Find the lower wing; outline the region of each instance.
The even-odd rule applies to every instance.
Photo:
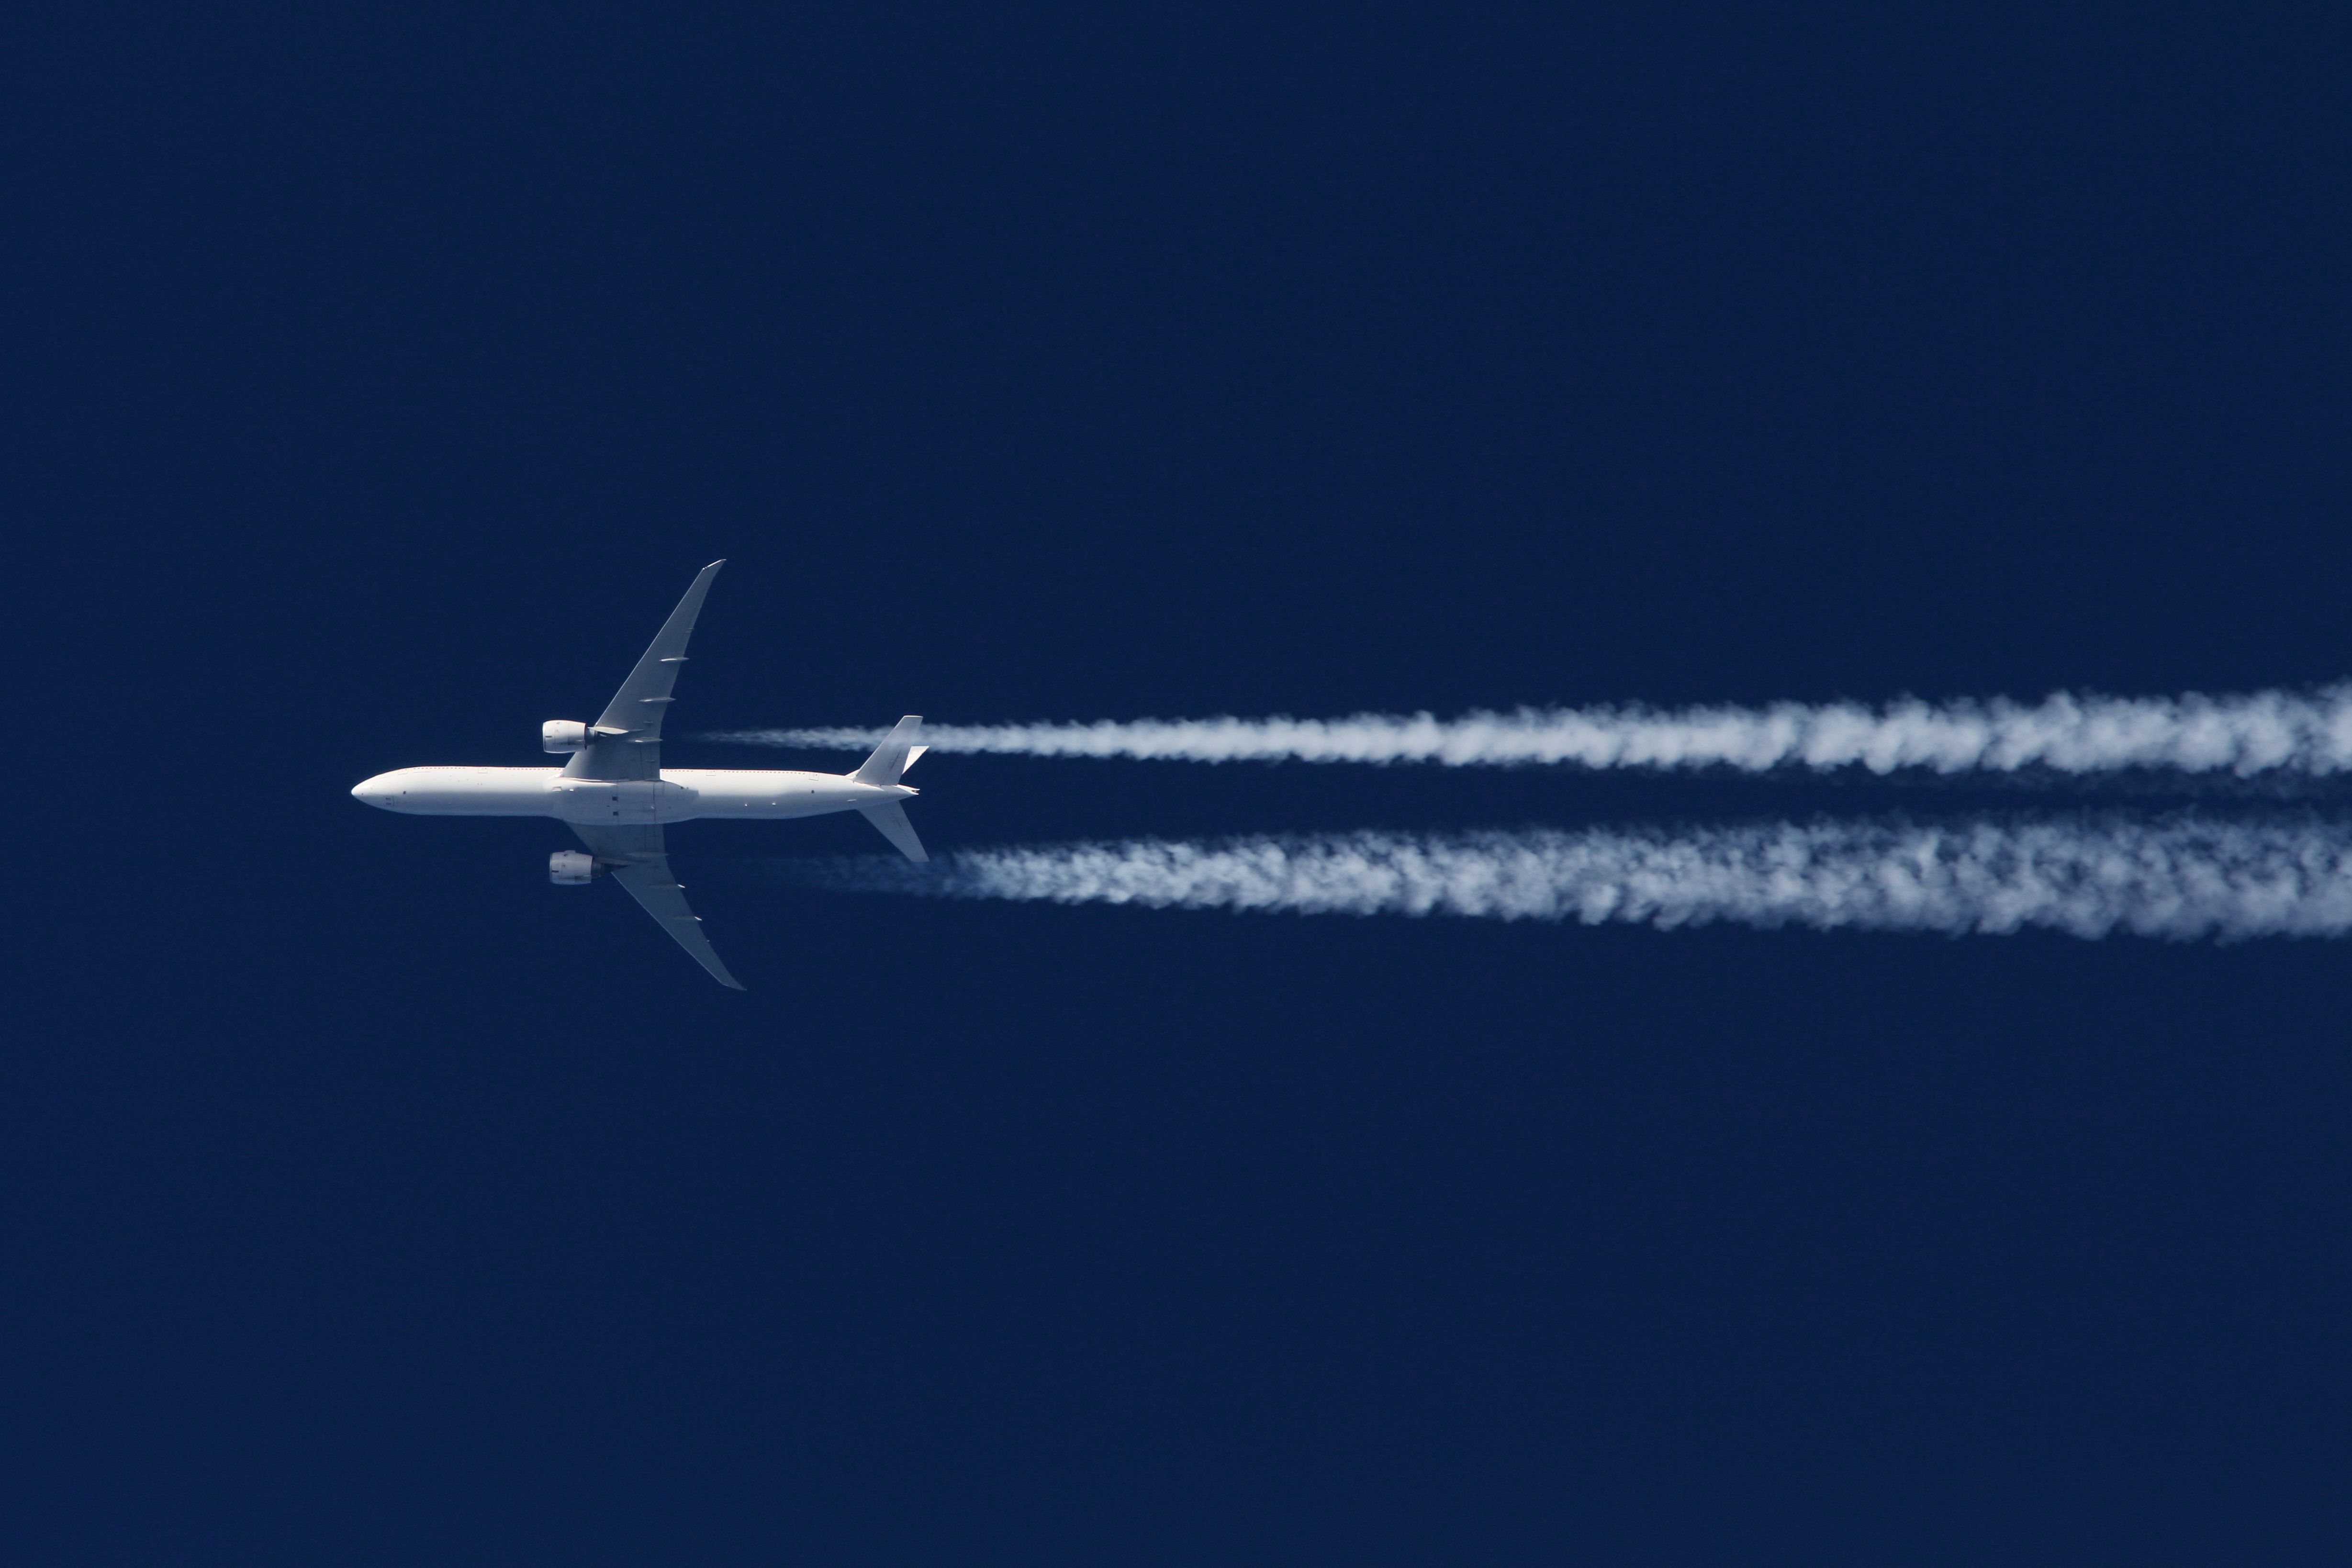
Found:
[[[613,878],[700,964],[722,984],[740,991],[746,988],[732,976],[716,952],[670,870],[661,826],[593,826],[574,824],[574,830],[596,859],[609,869]]]

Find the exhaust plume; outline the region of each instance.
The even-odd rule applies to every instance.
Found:
[[[1146,839],[983,849],[951,855],[929,868],[871,859],[783,861],[773,868],[803,886],[945,897],[1314,913],[1430,915],[1681,927],[1723,921],[1759,927],[2004,933],[2039,927],[2092,940],[2116,932],[2173,939],[2340,935],[2352,929],[2352,828],[2316,821],[2263,824],[2181,818],[2155,823],[2096,819],[1932,826],[1827,822],[1687,829],[1539,830],[1428,836],[1378,833],[1189,842]]]
[[[1594,768],[1778,770],[1923,769],[1941,773],[2039,769],[2074,775],[2138,768],[2249,776],[2271,772],[2326,775],[2352,771],[2352,683],[2302,695],[2278,691],[2218,697],[2119,698],[2056,694],[2032,705],[1998,698],[1988,701],[1801,704],[1653,710],[1636,706],[1472,712],[1455,719],[1367,713],[1336,720],[1215,719],[926,727],[934,750],[1067,757],[1472,765],[1561,764]],[[706,739],[817,749],[864,749],[877,743],[878,730],[804,728],[731,731]]]

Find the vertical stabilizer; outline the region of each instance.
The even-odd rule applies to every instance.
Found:
[[[898,784],[910,759],[909,754],[919,743],[921,715],[908,715],[902,718],[866,761],[849,776],[859,783],[885,786]]]

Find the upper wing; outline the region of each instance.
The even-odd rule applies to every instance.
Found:
[[[574,825],[574,830],[593,856],[610,866],[613,878],[719,982],[733,989],[744,990],[718,956],[670,870],[660,825],[597,826]]]
[[[573,754],[562,771],[565,776],[623,780],[651,779],[659,777],[661,725],[697,616],[723,560],[710,563],[699,573],[593,729],[593,742]]]

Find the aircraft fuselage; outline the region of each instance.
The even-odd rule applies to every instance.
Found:
[[[667,824],[703,818],[781,819],[831,814],[910,798],[918,792],[902,784],[872,785],[841,774],[761,770],[663,769],[658,780],[609,781],[566,777],[555,767],[423,766],[396,770],[369,778],[350,791],[356,799],[383,809],[410,815],[475,816],[539,816],[584,824]]]

